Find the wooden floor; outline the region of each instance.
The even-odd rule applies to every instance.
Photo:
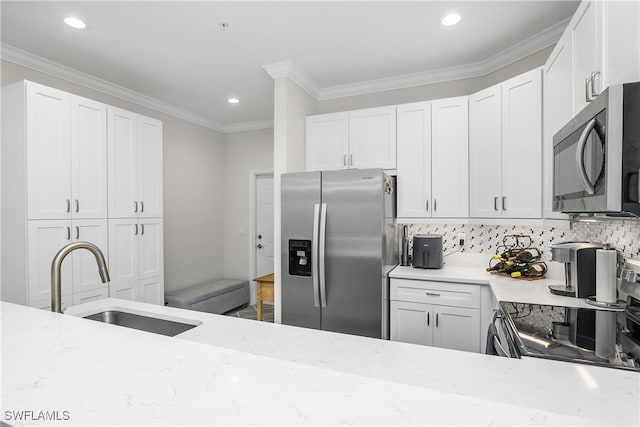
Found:
[[[224,314],[226,315],[238,317],[245,319],[256,320],[257,316],[256,305],[249,305],[248,307],[241,309],[233,310]],[[263,321],[274,323],[274,312],[273,305],[264,303],[263,306]]]

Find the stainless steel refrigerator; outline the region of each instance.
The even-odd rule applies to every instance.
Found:
[[[388,176],[380,169],[354,169],[350,170],[283,174],[281,179],[282,295],[282,323],[292,325],[387,339],[389,327],[389,292],[388,273],[397,264],[398,250],[395,214],[396,210],[395,178]]]

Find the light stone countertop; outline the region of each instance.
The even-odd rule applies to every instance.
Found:
[[[320,331],[107,298],[71,308],[63,315],[6,303],[0,305],[2,328],[2,420],[11,424],[21,424],[6,417],[8,411],[69,410],[70,419],[57,425],[141,425],[247,424],[334,425],[340,424],[395,425],[640,425],[640,374],[635,372],[532,358],[510,359]],[[152,313],[157,317],[185,319],[199,326],[172,338],[82,319],[78,317],[111,308]],[[440,279],[490,284],[499,299],[514,293],[512,280],[495,282],[493,277],[474,279],[474,273],[458,266],[447,274],[443,268]]]

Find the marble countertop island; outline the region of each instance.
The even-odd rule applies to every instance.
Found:
[[[0,305],[2,328],[2,420],[8,424],[73,425],[345,425],[640,425],[640,373],[534,358],[511,359],[294,327],[107,298],[71,308],[63,315],[6,303]],[[135,312],[152,313],[155,317],[184,319],[199,326],[172,338],[88,320],[79,317],[112,308]],[[464,280],[460,270],[451,272]],[[56,415],[59,421],[44,418]]]

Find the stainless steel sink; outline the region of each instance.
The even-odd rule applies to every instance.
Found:
[[[110,310],[88,315],[83,318],[144,331],[169,336],[174,336],[198,326],[198,325],[156,318],[117,310]]]

